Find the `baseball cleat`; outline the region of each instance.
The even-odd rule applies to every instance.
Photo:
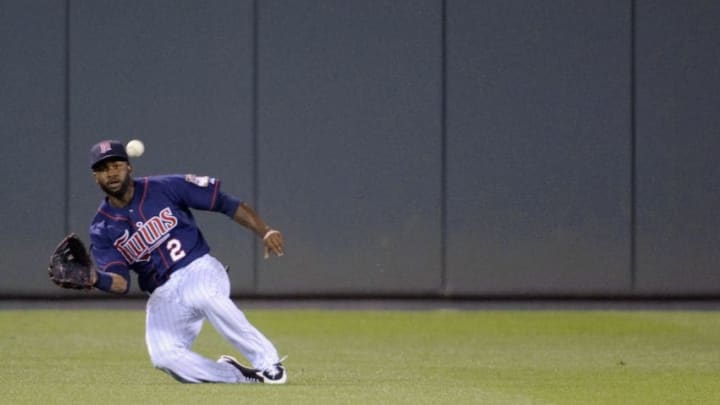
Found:
[[[287,373],[283,365],[282,366],[282,362],[287,356],[281,359],[271,367],[261,372],[258,372],[258,375],[262,376],[264,383],[269,384],[285,384],[287,380]]]
[[[245,379],[247,383],[265,383],[263,373],[256,369],[245,366],[237,361],[237,359],[231,356],[227,355],[223,355],[216,361],[219,363],[226,363],[231,365],[237,368],[241,373]]]

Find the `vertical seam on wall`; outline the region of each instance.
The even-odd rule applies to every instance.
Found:
[[[446,26],[447,16],[446,17],[447,4],[447,0],[441,0],[441,109],[440,113],[441,129],[441,199],[441,205],[440,209],[441,221],[441,290],[442,295],[448,295],[447,270],[447,102],[446,98],[447,94],[447,36]]]
[[[251,76],[252,96],[252,112],[251,123],[252,145],[253,155],[252,159],[253,183],[253,205],[255,209],[259,210],[259,203],[260,199],[259,194],[260,190],[259,181],[259,158],[259,124],[258,101],[259,97],[258,92],[258,77],[259,73],[258,69],[259,65],[258,56],[258,2],[255,0],[252,3],[252,71]],[[257,294],[259,285],[259,245],[258,238],[253,237],[253,253],[252,257],[253,263],[253,291]]]
[[[66,0],[65,5],[65,56],[64,89],[65,93],[64,102],[64,132],[63,136],[64,146],[64,195],[64,233],[67,234],[70,232],[70,196],[71,192],[70,187],[70,129],[70,0]]]
[[[636,115],[636,0],[631,0],[630,5],[630,136],[631,140],[630,145],[630,153],[631,157],[630,168],[630,289],[632,293],[636,290],[637,274],[637,194],[636,185],[637,187],[637,143],[636,134],[637,130]]]

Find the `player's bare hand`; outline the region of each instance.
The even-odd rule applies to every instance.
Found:
[[[264,249],[264,258],[267,259],[269,258],[271,253],[277,256],[283,256],[284,252],[284,243],[282,235],[280,231],[272,229],[269,229],[263,237]]]

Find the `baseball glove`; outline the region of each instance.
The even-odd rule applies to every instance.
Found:
[[[94,266],[87,250],[81,239],[76,234],[71,233],[62,240],[55,249],[50,258],[50,262],[48,270],[49,276],[54,283],[63,288],[74,289],[91,289],[93,284],[93,278]]]

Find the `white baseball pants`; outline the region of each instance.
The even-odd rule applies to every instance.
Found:
[[[248,321],[243,313],[229,298],[230,284],[225,268],[217,259],[208,254],[197,259],[187,266],[174,272],[166,283],[155,290],[148,300],[146,310],[146,342],[151,360],[154,366],[166,372],[181,382],[193,383],[210,382],[239,383],[245,381],[240,372],[232,365],[206,358],[191,350],[193,344],[201,330],[204,319],[208,320],[219,333],[226,339],[257,369],[265,370],[279,361],[278,353],[272,343]]]

